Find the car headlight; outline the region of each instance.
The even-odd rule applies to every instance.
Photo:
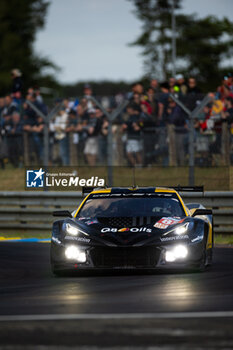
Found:
[[[185,259],[187,257],[188,253],[188,248],[184,245],[178,245],[170,249],[165,252],[165,258],[166,262],[173,262],[177,260],[178,259]]]
[[[85,236],[89,235],[75,226],[69,223],[66,223],[65,226],[65,231],[70,235],[75,236],[82,235],[87,235]]]
[[[164,233],[164,236],[171,235],[169,234],[174,234],[180,236],[184,234],[186,234],[186,232],[191,230],[193,227],[193,223],[191,222],[187,222],[189,223],[186,223],[168,231],[169,232]]]
[[[174,231],[174,233],[178,235],[182,235],[183,234],[188,230],[189,224],[189,223],[184,224],[186,225],[178,226]]]
[[[80,251],[78,247],[74,245],[73,245],[66,247],[65,254],[66,258],[70,260],[76,260],[81,263],[85,263],[87,259],[86,254],[84,251]]]

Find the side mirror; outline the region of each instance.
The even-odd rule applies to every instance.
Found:
[[[212,210],[208,209],[196,209],[194,213],[193,212],[192,217],[198,216],[201,215],[212,215]]]
[[[58,210],[60,211],[55,211],[53,212],[53,216],[58,217],[72,217],[71,213],[69,212],[71,211],[65,210]]]

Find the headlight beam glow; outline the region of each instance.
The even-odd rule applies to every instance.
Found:
[[[173,262],[177,260],[178,259],[184,259],[186,258],[188,254],[188,250],[186,246],[182,245],[178,245],[167,251],[165,253],[165,258],[166,262]]]
[[[69,245],[65,250],[65,255],[67,259],[71,260],[75,260],[81,263],[85,263],[87,259],[86,257],[86,253],[84,251],[80,251],[77,246],[73,245]]]

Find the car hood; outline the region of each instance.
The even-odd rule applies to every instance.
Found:
[[[125,218],[119,217],[104,218],[100,217],[96,218],[82,218],[74,219],[79,228],[90,235],[94,239],[100,240],[103,242],[115,245],[141,245],[155,241],[160,242],[162,237],[178,226],[183,225],[192,219],[189,217],[182,218],[176,217],[157,217],[129,217]]]

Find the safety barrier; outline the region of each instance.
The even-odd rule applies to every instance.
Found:
[[[74,210],[82,200],[82,196],[81,192],[51,192],[29,191],[27,192],[0,192],[0,235],[6,230],[14,230],[15,234],[18,229],[31,230],[29,231],[37,230],[49,232],[53,221],[52,212],[56,209],[60,208],[65,209]],[[213,209],[214,217],[214,222],[215,232],[222,233],[233,233],[233,192],[208,191],[202,194],[200,193],[181,193],[185,203],[200,203],[208,208]]]

